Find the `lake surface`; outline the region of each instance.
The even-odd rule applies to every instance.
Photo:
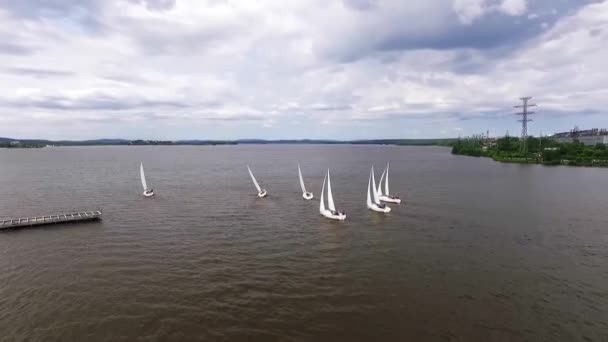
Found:
[[[70,147],[21,150],[0,149],[0,217],[20,217],[102,207],[104,215],[101,222],[12,231],[0,234],[0,341],[184,341],[188,340],[331,341],[385,340],[400,341],[608,341],[608,169],[551,167],[495,163],[491,160],[451,155],[449,149],[436,147],[297,145],[170,147]],[[378,175],[389,160],[391,189],[406,200],[387,215],[366,210],[365,202],[369,168],[374,164]],[[346,222],[329,221],[318,214],[318,197],[326,169],[330,166],[336,206],[348,214]],[[140,161],[144,161],[147,177],[158,196],[151,199],[142,197],[138,171]],[[302,200],[296,171],[299,160],[308,189],[315,193],[315,201]],[[270,197],[259,200],[244,165],[249,164]]]

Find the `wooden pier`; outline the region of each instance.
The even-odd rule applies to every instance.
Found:
[[[10,219],[0,219],[0,230],[14,229],[39,226],[45,225],[67,223],[71,223],[101,220],[102,212],[101,210],[95,210],[93,211],[85,211],[73,213],[52,215],[46,216],[33,217]]]

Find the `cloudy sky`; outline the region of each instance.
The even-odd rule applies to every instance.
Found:
[[[608,127],[608,2],[579,0],[240,0],[0,0],[0,136],[22,138],[78,139],[91,138],[199,139],[270,138],[325,138],[338,139],[452,137],[490,130],[491,134],[518,134],[519,128],[513,107],[523,95],[533,96],[538,108],[530,127],[532,134],[549,133],[579,127]]]

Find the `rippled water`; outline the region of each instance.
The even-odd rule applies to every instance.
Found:
[[[452,156],[448,149],[430,147],[253,145],[204,147],[83,147],[24,150],[0,150],[0,217],[19,217],[101,207],[105,214],[102,222],[13,231],[0,234],[0,340],[51,341],[223,340],[300,341],[316,340],[503,341],[608,341],[608,170],[500,164],[486,159]],[[391,160],[391,188],[407,200],[386,216],[365,209],[367,177],[372,163],[379,170]],[[319,195],[324,172],[330,166],[336,206],[348,213],[346,222],[327,221],[318,214],[318,201],[302,200],[296,172],[299,160],[308,189]],[[143,199],[137,172],[141,160],[157,197]],[[244,166],[248,163],[270,196],[259,200]]]

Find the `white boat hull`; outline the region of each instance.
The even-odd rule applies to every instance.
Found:
[[[150,197],[154,196],[154,192],[146,191],[144,191],[143,194],[145,197]]]
[[[268,191],[264,190],[260,192],[259,191],[258,196],[259,198],[263,198],[267,196],[267,192]]]
[[[378,205],[374,204],[370,205],[368,205],[368,208],[371,210],[382,213],[389,213],[391,210],[391,208],[387,206],[383,207],[385,208],[380,208]]]
[[[323,216],[330,219],[338,220],[342,221],[346,219],[346,215],[342,213],[339,213],[336,215],[331,212],[332,211],[326,210],[322,214]]]
[[[312,200],[314,196],[313,195],[311,192],[304,192],[302,195],[302,197],[306,200]]]
[[[401,204],[401,199],[397,199],[385,196],[380,196],[379,199],[380,200],[384,202],[393,203]]]

